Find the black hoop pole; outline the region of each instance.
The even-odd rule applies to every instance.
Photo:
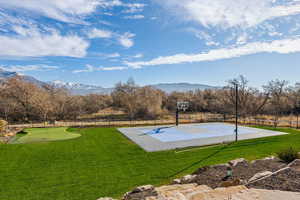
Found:
[[[236,136],[235,140],[237,143],[238,139],[238,85],[236,82],[235,87],[236,92],[235,90],[236,95],[234,96],[236,96],[235,107],[235,130]]]
[[[180,109],[176,108],[176,126],[180,125],[179,124],[179,110]]]

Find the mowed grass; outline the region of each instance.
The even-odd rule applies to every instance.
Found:
[[[100,197],[105,196],[119,197],[127,191],[138,185],[151,184],[158,185],[167,183],[175,178],[192,172],[201,166],[222,163],[236,158],[243,157],[250,160],[264,157],[273,154],[282,148],[292,146],[298,149],[300,148],[300,132],[292,129],[275,129],[277,130],[292,133],[287,135],[241,141],[237,143],[229,145],[223,145],[201,149],[201,148],[190,149],[186,151],[179,152],[174,150],[170,151],[156,152],[148,153],[143,150],[127,139],[114,128],[88,128],[84,129],[67,129],[73,133],[80,133],[82,136],[75,139],[52,142],[0,145],[0,200],[95,200]]]
[[[67,127],[61,127],[57,128],[29,128],[24,130],[25,134],[21,134],[17,135],[16,139],[9,143],[14,144],[28,143],[39,142],[46,142],[51,141],[64,140],[73,139],[81,136],[80,134],[66,131]]]

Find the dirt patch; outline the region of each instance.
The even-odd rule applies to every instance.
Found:
[[[282,190],[287,191],[300,192],[300,172],[293,169],[289,167],[282,169],[268,177],[262,179],[248,185],[247,186],[251,188],[263,189],[276,190]]]
[[[200,185],[204,184],[209,186],[213,188],[220,187],[224,181],[229,181],[240,180],[241,183],[247,183],[249,179],[253,177],[255,174],[266,171],[274,172],[278,170],[287,166],[285,163],[276,158],[265,158],[267,159],[257,160],[250,163],[245,160],[241,160],[233,166],[229,164],[217,165],[204,167],[200,168],[192,174],[197,175],[192,181]],[[228,175],[228,168],[230,168],[232,172],[232,176],[225,177]]]

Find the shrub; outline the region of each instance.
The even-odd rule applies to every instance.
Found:
[[[277,153],[278,157],[285,162],[289,163],[295,160],[296,159],[300,158],[299,157],[298,151],[292,147],[288,147],[290,148],[283,149]]]
[[[27,134],[27,132],[23,130],[22,130],[18,132],[16,133],[18,134]]]
[[[8,123],[4,120],[0,120],[0,133],[4,132],[6,129],[6,127]]]

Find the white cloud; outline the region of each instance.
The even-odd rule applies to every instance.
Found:
[[[128,69],[128,67],[118,66],[116,67],[104,67],[100,69],[103,71],[115,71]]]
[[[85,69],[79,70],[74,70],[73,73],[79,73],[88,72],[103,71],[107,71],[122,70],[129,68],[124,66],[107,67],[95,67],[89,64],[88,63],[85,67]]]
[[[89,53],[93,56],[96,56],[96,58],[105,59],[115,59],[121,57],[121,56],[118,52],[112,53],[99,53],[93,52],[95,53]]]
[[[133,58],[142,58],[144,55],[141,53],[139,53],[135,55],[134,54]]]
[[[0,66],[0,69],[7,71],[13,72],[17,72],[34,71],[45,71],[58,69],[60,67],[54,66],[45,65],[41,64],[42,65],[21,65],[5,66]]]
[[[206,44],[208,46],[219,46],[220,44],[220,43],[212,41],[207,41]]]
[[[289,33],[293,33],[299,30],[300,28],[300,23],[299,22],[295,22],[297,23],[289,30]]]
[[[85,67],[85,69],[79,70],[74,70],[73,73],[77,73],[88,72],[93,72],[97,70],[94,66],[87,64]]]
[[[187,31],[191,32],[198,38],[205,41],[205,44],[208,46],[218,46],[219,44],[219,43],[214,41],[213,36],[212,36],[208,33],[201,30],[198,30],[194,28],[188,28]]]
[[[273,19],[271,18],[300,14],[300,4],[296,3],[292,4],[287,1],[281,5],[275,4],[274,0],[185,0],[184,3],[180,0],[170,0],[160,1],[156,0],[162,4],[170,11],[174,11],[176,15],[180,16],[180,18],[184,20],[193,21],[197,22],[206,27],[218,27],[226,29],[226,28],[237,27],[248,28],[259,24],[266,20]]]
[[[75,24],[85,23],[84,17],[89,15],[95,12],[98,7],[104,9],[103,13],[108,13],[104,10],[118,6],[119,7],[123,7],[125,13],[134,13],[143,11],[146,4],[138,3],[124,3],[120,0],[25,0],[0,0],[0,7],[7,9],[14,9],[20,11],[28,11],[60,21],[70,23],[77,23]]]
[[[123,35],[119,35],[119,36],[118,40],[121,45],[126,48],[129,48],[133,46],[134,44],[134,42],[132,38],[136,35],[135,34],[128,32],[124,33]]]
[[[92,29],[92,30],[87,33],[87,34],[90,39],[97,38],[102,38],[111,39],[116,41],[122,46],[126,48],[129,48],[133,46],[134,44],[133,36],[134,38],[135,36],[135,34],[128,32],[123,33],[125,34],[116,33],[118,32],[113,32],[108,30],[96,29]]]
[[[14,24],[15,25],[19,25],[28,26],[28,25],[36,23],[33,19],[28,19],[22,18],[24,17],[10,15],[4,12],[0,8],[0,25],[2,26]]]
[[[122,56],[118,53],[113,53],[111,54],[106,54],[105,56],[108,58],[116,58]]]
[[[111,31],[107,30],[97,29],[95,28],[93,29],[89,32],[87,34],[90,39],[97,38],[110,38],[114,35],[113,34]]]
[[[268,35],[271,36],[282,36],[283,34],[279,32],[273,31],[274,32],[269,32]]]
[[[15,30],[18,35],[16,36],[0,36],[0,56],[23,57],[31,57],[54,56],[82,57],[86,55],[88,46],[89,48],[89,43],[80,37],[75,35],[62,35],[58,32],[54,31],[47,33],[42,33],[35,29],[27,29],[19,27],[15,27]]]
[[[172,56],[160,57],[154,59],[149,61],[133,62],[125,62],[130,67],[135,68],[139,68],[145,66],[151,66],[172,64],[189,63],[199,62],[206,61],[213,61],[223,59],[235,58],[237,57],[254,54],[261,53],[275,53],[286,54],[291,53],[300,52],[300,38],[293,38],[291,39],[277,40],[270,42],[259,42],[249,43],[245,45],[237,47],[229,48],[214,49],[204,53],[194,54],[177,54]]]
[[[124,19],[143,19],[146,17],[143,15],[132,15],[128,16],[125,16]]]
[[[130,3],[126,4],[123,4],[124,7],[127,7],[127,9],[122,12],[124,13],[134,13],[141,12],[143,11],[145,6],[146,6],[146,4],[138,3]]]
[[[82,18],[85,16],[90,14],[94,12],[98,6],[103,7],[121,6],[124,4],[118,0],[26,0],[26,3],[22,0],[0,0],[0,7],[5,8],[13,9],[28,10],[32,12],[38,13],[41,15],[61,21],[65,22],[78,23],[83,23]]]
[[[237,39],[236,43],[240,45],[245,44],[246,43],[248,39],[248,35],[245,33],[244,33],[240,35]]]

